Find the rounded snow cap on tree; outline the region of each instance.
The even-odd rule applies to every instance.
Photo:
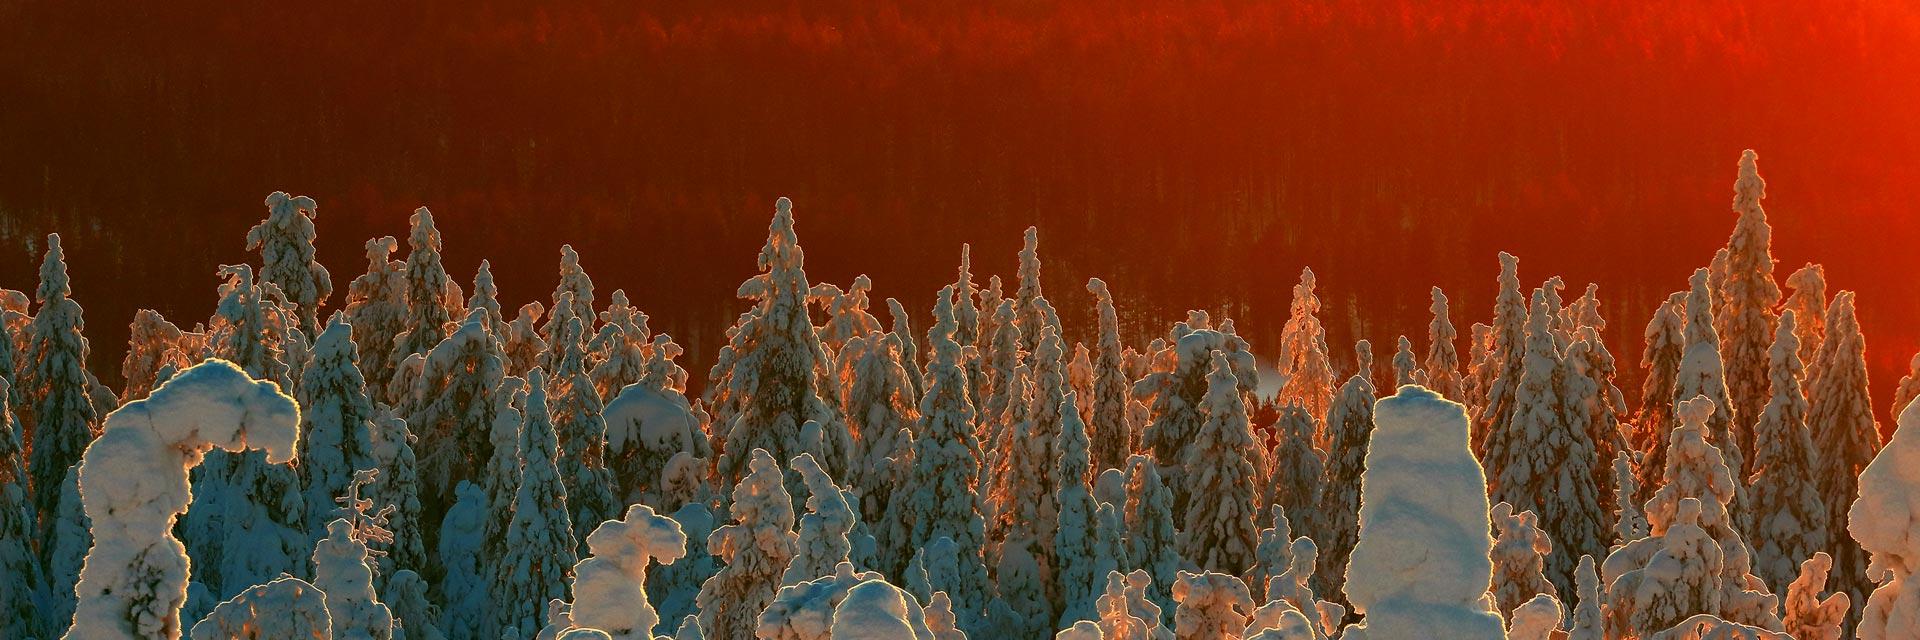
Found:
[[[1757,172],[1757,153],[1750,148],[1743,151],[1739,164],[1739,174],[1735,186],[1736,195],[1733,208],[1737,212],[1748,209],[1765,197],[1765,182]]]

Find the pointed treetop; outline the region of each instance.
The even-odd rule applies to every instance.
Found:
[[[416,209],[410,219],[411,227],[409,241],[410,248],[417,250],[425,248],[430,248],[436,251],[441,248],[441,238],[435,226],[432,215],[427,207],[422,206]]]
[[[769,227],[769,236],[759,258],[759,269],[770,270],[803,267],[804,255],[798,243],[792,211],[792,201],[785,197],[781,197],[776,200],[776,211]]]
[[[1740,213],[1759,212],[1759,201],[1765,197],[1765,183],[1758,173],[1757,166],[1757,153],[1748,148],[1742,154],[1739,164],[1739,176],[1735,185],[1736,196],[1734,201],[1733,210]]]
[[[39,273],[40,283],[36,293],[36,299],[43,304],[55,299],[63,299],[69,296],[71,292],[60,235],[56,233],[47,235],[47,248]]]

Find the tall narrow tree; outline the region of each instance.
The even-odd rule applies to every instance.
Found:
[[[301,332],[312,337],[320,331],[317,310],[333,292],[329,272],[315,260],[315,226],[313,221],[317,216],[317,205],[312,198],[277,191],[267,196],[265,203],[269,213],[267,218],[248,231],[247,249],[260,251],[262,260],[260,279],[278,286],[295,308]]]
[[[1754,524],[1750,534],[1753,544],[1755,573],[1776,590],[1796,578],[1800,560],[1829,548],[1828,521],[1831,513],[1814,480],[1817,472],[1812,442],[1806,426],[1807,403],[1800,387],[1801,367],[1796,336],[1797,314],[1787,309],[1781,316],[1770,352],[1771,399],[1764,409],[1755,428],[1756,450],[1750,484]]]
[[[1871,463],[1881,444],[1869,394],[1864,342],[1855,314],[1855,294],[1849,290],[1837,293],[1827,311],[1825,340],[1819,352],[1824,361],[1822,371],[1812,384],[1808,422],[1815,450],[1822,456],[1816,480],[1820,495],[1833,498],[1828,504],[1827,523],[1847,522],[1848,497],[1857,495],[1860,473]],[[1867,589],[1867,558],[1855,540],[1831,535],[1827,551],[1834,559],[1833,577],[1836,591],[1849,592],[1853,602],[1864,603]]]
[[[1716,328],[1722,339],[1728,390],[1732,405],[1732,428],[1734,445],[1743,453],[1754,449],[1753,422],[1768,402],[1768,354],[1777,320],[1774,309],[1781,302],[1781,291],[1773,276],[1774,264],[1770,248],[1771,230],[1760,202],[1765,196],[1765,184],[1757,172],[1755,151],[1745,150],[1740,160],[1732,210],[1739,216],[1727,247],[1727,272],[1721,295],[1726,303],[1715,310]],[[1751,465],[1745,465],[1738,472],[1751,473]]]

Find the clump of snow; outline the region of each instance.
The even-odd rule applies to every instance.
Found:
[[[1902,411],[1893,437],[1864,470],[1859,479],[1859,496],[1848,511],[1848,531],[1871,558],[1867,573],[1879,584],[1865,602],[1857,632],[1861,640],[1873,640],[1920,637],[1920,587],[1913,575],[1920,566],[1920,403],[1913,403]]]
[[[265,450],[268,461],[282,465],[292,458],[300,424],[298,406],[272,383],[252,379],[230,362],[212,359],[174,376],[145,399],[130,403],[108,416],[104,433],[88,447],[78,469],[83,507],[93,522],[94,547],[88,554],[76,589],[79,599],[69,637],[95,639],[172,639],[181,635],[180,609],[186,599],[188,559],[180,542],[172,537],[173,525],[192,499],[187,473],[214,447],[229,451]]]
[[[615,640],[644,640],[650,637],[659,619],[645,589],[649,565],[654,562],[669,566],[684,556],[687,540],[679,524],[670,518],[658,515],[647,505],[632,505],[621,519],[602,522],[587,538],[586,543],[591,556],[578,562],[574,568],[572,620],[578,626],[604,630]]]
[[[324,593],[312,584],[290,576],[284,576],[264,585],[252,587],[215,607],[209,615],[194,625],[190,635],[191,640],[273,640],[303,638],[326,639],[334,636]],[[77,625],[68,638],[82,638],[111,637],[91,635],[91,631],[84,631]],[[167,634],[147,637],[174,639],[180,636],[176,630]]]

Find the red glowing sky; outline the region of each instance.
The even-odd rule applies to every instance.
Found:
[[[1194,306],[1233,316],[1263,355],[1271,355],[1299,267],[1317,270],[1334,345],[1367,336],[1384,355],[1402,331],[1423,345],[1427,286],[1447,288],[1461,329],[1490,315],[1498,250],[1516,252],[1528,287],[1551,275],[1600,284],[1611,347],[1631,376],[1649,310],[1727,239],[1735,163],[1742,148],[1758,149],[1781,278],[1806,261],[1825,263],[1833,290],[1856,289],[1879,403],[1920,345],[1920,225],[1911,218],[1920,161],[1920,8],[1899,1],[1578,3],[1494,2],[985,2],[905,9],[872,2],[591,2],[544,8],[517,2],[146,5],[87,1],[0,4],[0,287],[31,288],[39,234],[63,232],[100,369],[112,375],[133,309],[152,306],[186,326],[212,311],[216,265],[244,260],[243,236],[274,189],[315,196],[321,204],[320,255],[340,288],[363,268],[360,243],[372,235],[402,235],[412,207],[432,206],[446,235],[448,267],[463,281],[489,257],[509,306],[550,292],[559,243],[573,243],[603,293],[621,287],[704,366],[740,305],[731,292],[752,270],[773,196],[793,196],[811,277],[844,285],[860,272],[923,315],[968,241],[981,271],[1011,276],[1021,228],[1040,226],[1048,289],[1079,339],[1091,328],[1084,277],[1112,282],[1136,344]]]

